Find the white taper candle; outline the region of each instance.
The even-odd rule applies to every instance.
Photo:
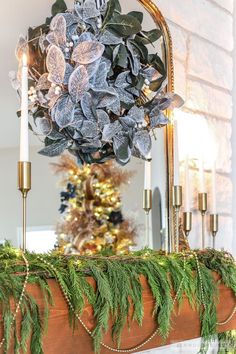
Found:
[[[203,157],[202,157],[199,162],[200,163],[199,168],[199,193],[206,193],[205,178],[204,164],[204,160]]]
[[[152,183],[151,178],[151,153],[149,153],[146,157],[144,169],[144,189],[149,190],[153,189],[152,188],[151,183]]]
[[[214,161],[212,167],[212,175],[211,192],[211,214],[217,214],[216,199],[216,161]]]
[[[23,54],[22,61],[22,67],[21,88],[21,108],[20,129],[20,161],[29,161],[29,147],[28,126],[28,71],[27,58],[26,54]]]
[[[185,173],[184,190],[184,194],[185,198],[184,209],[185,212],[190,212],[191,207],[190,204],[190,186],[189,169],[189,159],[188,155],[186,155],[185,162]]]

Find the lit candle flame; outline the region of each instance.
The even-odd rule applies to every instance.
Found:
[[[24,53],[22,57],[22,60],[23,66],[27,66],[27,55]]]

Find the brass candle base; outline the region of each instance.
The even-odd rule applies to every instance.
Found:
[[[210,231],[213,238],[213,249],[215,249],[215,239],[218,232],[219,219],[218,214],[211,214],[210,217]]]
[[[178,185],[177,186],[173,186],[172,194],[172,198],[174,211],[174,221],[175,225],[174,232],[174,240],[172,240],[173,249],[178,253],[179,251],[179,229],[180,209],[182,205],[182,186]]]
[[[145,212],[146,216],[145,214],[145,245],[146,247],[150,247],[150,219],[149,221],[150,214],[149,216],[150,211],[152,208],[152,190],[148,189],[145,189],[143,192],[143,208]]]
[[[21,191],[22,195],[23,206],[23,210],[22,219],[23,217],[22,224],[23,222],[22,229],[22,242],[21,247],[24,252],[26,249],[26,204],[28,192],[30,191],[31,187],[31,162],[25,161],[19,161],[18,164],[18,189]]]
[[[145,189],[143,192],[143,209],[147,215],[148,213],[149,215],[149,213],[152,208],[152,190],[148,189]]]
[[[183,229],[185,233],[186,237],[187,235],[187,238],[192,229],[192,212],[184,212],[183,215]]]
[[[198,196],[198,208],[201,213],[202,223],[202,249],[206,248],[205,247],[205,215],[207,211],[207,193],[199,193]]]

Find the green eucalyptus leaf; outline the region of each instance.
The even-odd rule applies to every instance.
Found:
[[[109,0],[108,4],[107,5],[107,9],[103,20],[103,24],[102,28],[104,28],[106,26],[107,22],[109,22],[111,19],[113,15],[116,8],[116,2],[118,1],[114,0]]]
[[[119,0],[115,0],[115,12],[120,13],[121,13],[122,10],[121,7]]]
[[[58,14],[59,13],[65,12],[67,10],[67,6],[64,0],[56,0],[56,2],[52,5],[52,9],[51,10],[52,16],[54,16]]]
[[[140,55],[141,58],[143,62],[147,63],[148,61],[148,50],[144,44],[139,39],[137,35],[135,38],[135,40],[130,40],[130,44],[131,42],[136,49]]]
[[[166,74],[166,71],[165,66],[163,62],[160,57],[156,54],[152,55],[149,55],[149,64],[150,64],[163,76],[167,75]]]
[[[106,25],[106,27],[107,27],[115,33],[119,35],[119,36],[126,37],[136,34],[140,32],[142,27],[140,23],[137,19],[132,16],[128,15],[122,15],[115,13],[112,18]]]
[[[154,81],[152,81],[149,87],[150,89],[151,90],[155,92],[159,91],[162,86],[162,85],[166,78],[166,76],[162,76],[164,77],[161,77]]]
[[[142,12],[136,11],[131,11],[133,12],[129,12],[128,15],[135,17],[140,23],[141,24],[142,24],[144,15],[143,14]]]
[[[152,29],[154,30],[146,31],[141,31],[137,36],[141,42],[145,45],[151,44],[155,42],[162,36],[162,32],[158,29]]]
[[[128,64],[128,52],[125,45],[121,44],[119,48],[119,49],[118,53],[116,57],[116,62],[115,64],[125,69],[127,68]]]

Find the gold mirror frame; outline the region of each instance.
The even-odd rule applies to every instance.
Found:
[[[167,109],[167,115],[170,119],[170,123],[165,128],[165,144],[166,166],[166,187],[166,201],[165,205],[166,209],[166,236],[168,239],[168,252],[174,251],[174,217],[172,203],[172,191],[174,180],[174,169],[173,158],[174,154],[173,133],[173,116],[171,111]],[[154,21],[161,30],[163,35],[164,51],[164,58],[167,71],[167,78],[168,82],[167,84],[166,91],[170,92],[174,92],[174,71],[173,54],[172,39],[169,28],[165,19],[158,7],[150,0],[138,0],[149,13],[152,17]]]

